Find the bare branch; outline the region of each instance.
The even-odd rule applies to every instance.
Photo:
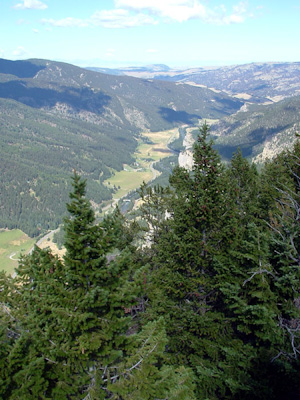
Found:
[[[275,279],[277,279],[274,274],[270,271],[266,269],[259,269],[259,270],[252,273],[251,277],[246,280],[243,282],[243,286],[245,286],[245,284],[252,280],[254,276],[257,276],[255,275],[266,273],[270,275]]]
[[[139,361],[129,368],[124,371],[123,373],[119,374],[117,374],[109,378],[103,379],[103,383],[104,382],[108,382],[109,380],[113,382],[114,382],[119,378],[122,376],[123,377],[125,377],[129,375],[131,371],[139,367],[139,366],[144,360],[147,357],[156,349],[157,345],[156,343],[154,346],[148,353],[145,357],[141,357]],[[103,376],[101,377],[103,378]]]

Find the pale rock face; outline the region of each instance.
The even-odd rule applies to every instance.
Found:
[[[194,162],[193,161],[193,153],[192,149],[193,149],[194,140],[191,133],[191,129],[187,129],[186,135],[183,141],[183,145],[185,148],[185,150],[179,154],[178,161],[179,166],[182,167],[186,168],[187,170],[191,170],[193,167]]]
[[[252,159],[252,162],[257,163],[263,163],[267,160],[274,158],[278,154],[283,151],[292,147],[295,142],[296,142],[297,138],[295,134],[297,131],[298,126],[295,124],[292,128],[284,130],[275,136],[266,140],[263,144],[263,148],[262,152]]]
[[[181,152],[179,155],[178,162],[180,167],[183,167],[187,169],[187,170],[191,170],[193,166],[193,154],[191,150],[186,150],[188,151]]]

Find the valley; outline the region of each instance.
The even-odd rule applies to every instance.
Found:
[[[134,160],[132,164],[124,164],[123,170],[119,171],[115,170],[111,171],[111,177],[102,183],[108,188],[113,191],[112,200],[111,200],[100,205],[102,211],[100,215],[104,215],[111,212],[120,199],[124,197],[129,193],[138,189],[143,182],[147,183],[159,176],[160,172],[155,169],[155,163],[173,154],[168,145],[179,137],[179,128],[157,132],[145,132],[141,133],[138,139],[138,145],[133,157]],[[3,270],[10,274],[14,273],[14,268],[17,266],[20,255],[28,253],[36,240],[30,238],[20,230],[4,230],[0,232],[0,270]],[[49,247],[53,253],[61,257],[64,253],[64,249],[59,249],[53,241],[54,230],[37,241],[37,245],[41,248],[45,248]]]
[[[217,93],[208,89],[172,82],[156,81],[125,76],[116,76],[91,71],[68,64],[47,60],[12,61],[0,59],[0,154],[2,161],[0,165],[0,226],[8,229],[19,228],[30,236],[38,236],[43,231],[54,229],[61,223],[65,213],[65,207],[70,189],[70,178],[75,170],[88,180],[87,194],[97,208],[104,202],[109,203],[115,198],[123,196],[122,192],[117,193],[126,181],[126,191],[153,177],[153,170],[149,164],[138,171],[133,163],[138,146],[143,154],[140,132],[160,132],[175,129],[183,125],[195,126],[202,118],[219,118],[230,115],[240,109],[244,103],[224,93]],[[131,186],[131,173],[134,171],[138,183]],[[123,170],[125,164],[127,169],[133,168],[132,172]],[[124,182],[120,186],[120,179]]]
[[[169,140],[178,140],[178,131],[182,125],[186,127],[187,135],[186,140],[201,120],[206,120],[211,126],[211,135],[224,161],[229,161],[238,146],[249,160],[261,163],[293,143],[300,124],[299,63],[256,63],[238,66],[211,68],[198,68],[174,71],[163,65],[139,70],[130,68],[125,71],[94,71],[61,62],[34,59],[23,61],[0,60],[0,155],[2,161],[0,165],[0,228],[20,229],[33,238],[58,227],[63,219],[70,189],[70,178],[75,170],[88,180],[87,193],[96,211],[106,212],[129,192],[135,191],[143,181],[153,181],[165,184],[172,168],[164,163],[163,181],[157,160],[161,160],[160,164],[173,154],[167,147]],[[180,165],[190,166],[191,152],[181,153],[179,161]]]
[[[114,187],[118,189],[113,195],[113,200],[122,198],[131,191],[139,188],[143,182],[148,182],[156,178],[159,174],[159,172],[155,170],[155,162],[160,160],[173,154],[168,146],[174,139],[179,137],[178,127],[171,130],[156,132],[144,132],[139,136],[137,149],[133,155],[135,160],[133,165],[124,164],[122,171],[114,171],[111,177],[103,182],[108,188]]]

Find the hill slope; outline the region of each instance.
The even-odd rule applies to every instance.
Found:
[[[14,65],[11,74],[7,73],[7,60],[0,60],[0,97],[13,99],[35,108],[40,108],[63,115],[70,118],[78,118],[96,123],[104,129],[116,128],[120,129],[127,128],[136,132],[142,130],[148,129],[153,131],[157,130],[168,129],[182,123],[195,123],[201,118],[218,118],[230,114],[240,108],[243,103],[224,94],[218,94],[204,88],[200,88],[168,82],[153,81],[125,76],[114,76],[87,70],[68,64],[42,60],[31,60],[24,62],[15,61],[22,66]],[[18,72],[24,67],[26,62],[27,77]]]
[[[120,70],[120,73],[126,73],[132,76],[172,81],[189,83],[201,85],[223,91],[231,95],[237,95],[249,101],[255,102],[276,101],[288,97],[300,94],[300,62],[288,63],[271,63],[254,63],[242,65],[235,65],[231,66],[194,68],[185,70],[168,70],[146,69],[143,71],[132,69],[126,69]]]
[[[216,146],[224,158],[230,159],[238,145],[241,149],[244,156],[251,158],[255,161],[262,162],[267,158],[271,158],[282,150],[287,147],[291,147],[296,138],[295,133],[300,131],[300,96],[295,96],[270,105],[247,105],[242,110],[231,116],[223,119],[213,126],[211,131],[215,138]]]
[[[160,130],[183,124],[197,124],[200,118],[218,117],[231,114],[242,106],[241,102],[226,95],[219,95],[209,90],[173,83],[144,80],[128,77],[117,77],[86,70],[67,64],[41,60],[16,61],[0,60],[0,154],[1,158],[0,173],[0,227],[19,228],[31,235],[38,234],[40,230],[55,227],[61,222],[70,188],[69,183],[73,168],[88,179],[88,196],[97,204],[111,197],[111,193],[101,182],[110,176],[112,170],[121,170],[124,163],[129,164],[133,162],[132,156],[137,144],[136,138],[142,130]]]
[[[112,131],[111,135],[103,134],[95,124],[78,120],[67,120],[40,110],[36,110],[15,101],[0,99],[0,130],[1,152],[0,177],[0,221],[1,227],[20,228],[28,234],[37,234],[41,228],[55,228],[61,221],[62,215],[65,211],[65,204],[68,198],[70,176],[74,168],[89,179],[88,187],[90,195],[94,202],[98,203],[111,197],[111,192],[100,182],[110,176],[110,169],[122,169],[124,163],[130,164],[134,160],[130,157],[136,147],[136,140],[125,131],[118,132]]]

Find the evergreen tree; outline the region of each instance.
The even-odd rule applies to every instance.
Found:
[[[227,171],[229,182],[229,189],[234,200],[235,206],[236,206],[239,220],[238,225],[244,226],[249,222],[257,221],[259,209],[259,179],[257,170],[255,164],[251,164],[243,157],[240,149],[238,149],[233,156]]]
[[[71,398],[84,398],[93,384],[96,372],[114,363],[118,363],[122,357],[128,340],[126,334],[131,318],[126,315],[124,309],[131,307],[136,297],[133,281],[128,277],[131,273],[130,254],[125,252],[118,258],[109,262],[106,256],[114,243],[108,230],[95,225],[95,218],[91,206],[85,196],[85,182],[75,173],[73,179],[73,191],[70,195],[71,201],[68,205],[70,216],[65,222],[67,252],[63,261],[53,257],[50,251],[36,248],[31,254],[21,260],[16,279],[10,286],[5,283],[6,290],[1,292],[2,301],[14,317],[17,338],[10,351],[8,363],[8,370],[11,377],[11,385],[3,389],[13,398]],[[99,399],[107,396],[105,385],[99,385]]]
[[[285,178],[284,182],[274,182],[276,197],[276,206],[269,218],[268,225],[271,230],[271,262],[276,273],[276,278],[273,289],[278,298],[285,300],[279,303],[280,316],[279,317],[279,324],[283,331],[286,341],[285,345],[278,346],[278,357],[284,358],[292,362],[292,364],[297,363],[300,353],[300,307],[299,300],[300,288],[299,284],[300,248],[300,148],[300,143],[298,140],[292,150],[282,153],[278,158],[274,160],[272,167],[277,166],[279,162],[285,170]]]
[[[123,364],[120,364],[113,377],[109,377],[111,381],[115,380],[115,383],[108,385],[109,389],[115,394],[111,399],[126,400],[144,400],[165,399],[176,400],[195,399],[193,391],[194,387],[193,380],[193,375],[189,369],[182,367],[176,368],[167,364],[164,358],[165,348],[168,342],[165,328],[163,318],[157,320],[146,324],[141,331],[132,337],[133,346]]]
[[[251,360],[247,348],[239,338],[232,338],[234,331],[229,321],[224,314],[225,310],[224,297],[220,288],[221,277],[220,266],[220,257],[228,253],[228,249],[237,236],[235,226],[236,219],[234,203],[228,189],[229,181],[218,154],[213,148],[213,142],[207,139],[209,127],[204,123],[194,149],[194,165],[192,173],[180,167],[175,168],[169,180],[175,192],[169,204],[172,216],[168,221],[167,229],[161,230],[159,239],[154,247],[154,254],[148,289],[151,305],[148,313],[153,319],[158,315],[164,315],[169,338],[168,355],[175,365],[183,364],[192,367],[197,377],[197,398],[217,398],[220,394],[232,396],[239,388],[247,386],[247,366]],[[244,371],[239,367],[244,364]]]
[[[21,258],[15,279],[7,277],[3,284],[5,290],[1,290],[1,300],[9,315],[6,336],[10,338],[11,346],[7,360],[7,372],[10,378],[3,390],[3,398],[33,399],[44,396],[50,393],[55,385],[57,374],[60,370],[56,354],[60,343],[56,332],[57,326],[56,312],[59,307],[57,297],[61,288],[60,279],[62,275],[61,262],[48,251],[35,248],[30,256]]]
[[[73,191],[70,195],[71,202],[66,206],[71,216],[65,220],[66,241],[65,246],[67,250],[64,258],[66,286],[65,295],[63,302],[63,312],[60,316],[60,322],[69,337],[66,343],[70,363],[74,363],[76,373],[81,366],[86,375],[90,374],[90,383],[94,380],[92,371],[106,367],[112,363],[116,363],[123,353],[127,340],[126,333],[131,319],[125,315],[124,308],[132,305],[136,296],[133,286],[129,281],[130,263],[129,257],[125,254],[119,259],[108,262],[107,255],[114,245],[110,235],[110,231],[96,225],[94,213],[89,202],[85,197],[85,189],[86,183],[75,173],[73,179]],[[105,398],[107,392],[99,390],[99,398]]]

